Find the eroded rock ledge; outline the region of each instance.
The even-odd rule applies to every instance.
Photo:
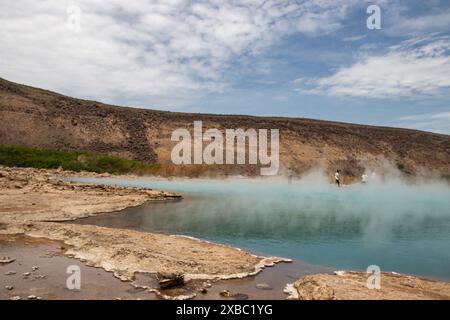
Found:
[[[370,274],[364,272],[344,271],[340,271],[333,274],[321,274],[305,276],[293,283],[286,286],[285,291],[289,295],[288,299],[299,300],[409,300],[450,299],[450,283],[431,280],[396,273],[382,272],[380,289],[369,289],[367,286],[367,281]]]
[[[181,198],[180,194],[149,189],[66,182],[63,177],[76,175],[77,173],[54,170],[41,170],[29,168],[8,168],[0,166],[0,221],[14,222],[35,221],[67,221],[102,213],[121,210],[128,207],[140,205],[149,200],[164,200]],[[90,173],[91,176],[104,176]]]
[[[17,234],[24,234],[32,237],[45,238],[61,241],[67,245],[66,254],[85,262],[89,265],[98,267],[114,272],[116,276],[124,280],[134,280],[135,272],[150,273],[164,273],[183,274],[186,280],[197,279],[216,279],[239,278],[257,273],[264,267],[280,261],[276,258],[262,258],[238,249],[182,236],[175,236],[122,229],[109,228],[87,225],[68,224],[48,222],[30,222],[26,223],[10,225],[6,232]],[[5,233],[4,229],[0,233]]]

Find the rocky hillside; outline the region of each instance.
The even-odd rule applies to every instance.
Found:
[[[252,175],[260,173],[257,165],[196,165],[176,166],[170,162],[170,153],[175,142],[170,141],[172,131],[177,128],[188,128],[192,130],[194,121],[202,119],[204,129],[215,127],[221,130],[238,128],[273,129],[280,129],[280,174],[290,170],[300,174],[312,168],[320,167],[330,171],[340,168],[346,177],[357,177],[366,169],[380,169],[388,164],[406,173],[428,173],[450,176],[450,136],[412,130],[360,125],[296,118],[256,117],[246,116],[178,113],[114,106],[92,101],[76,99],[52,92],[14,83],[0,78],[0,144],[25,145],[69,151],[79,150],[116,155],[144,162],[159,163],[161,174],[170,175],[239,174]]]

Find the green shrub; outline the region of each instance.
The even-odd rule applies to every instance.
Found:
[[[78,172],[83,171],[102,173],[123,174],[127,173],[144,174],[149,174],[154,173],[159,170],[159,164],[146,164],[136,161],[114,156],[97,154],[79,151],[63,151],[23,146],[12,146],[0,145],[0,164],[5,166],[28,167],[49,169],[53,169],[61,167],[65,170],[69,170]]]

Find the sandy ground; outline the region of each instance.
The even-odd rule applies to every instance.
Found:
[[[116,211],[131,206],[139,205],[147,201],[167,200],[179,198],[177,194],[146,189],[105,186],[65,182],[60,178],[67,174],[54,170],[46,170],[7,168],[1,167],[0,172],[0,235],[22,235],[59,241],[65,245],[64,254],[84,262],[89,266],[100,267],[107,271],[113,272],[115,276],[125,281],[134,281],[136,273],[149,274],[160,279],[171,279],[182,276],[185,281],[196,281],[241,278],[256,274],[265,267],[284,260],[270,257],[261,257],[230,247],[182,236],[174,236],[120,229],[105,228],[87,225],[67,224],[54,221],[66,221],[101,213]],[[158,289],[157,283],[140,287],[150,290]]]
[[[364,272],[344,271],[337,271],[333,274],[318,274],[305,276],[293,283],[286,286],[285,292],[290,294],[289,299],[310,300],[450,300],[450,283],[437,281],[394,273],[381,272],[380,277],[380,285],[378,289],[376,288],[369,289],[368,282],[373,285],[374,283],[370,277],[372,275]]]
[[[114,275],[99,268],[90,267],[73,258],[68,257],[63,254],[63,243],[56,241],[33,238],[21,235],[16,236],[6,235],[0,235],[0,254],[13,257],[14,261],[7,264],[0,264],[0,299],[18,299],[22,300],[33,299],[69,299],[73,300],[84,299],[121,299],[125,300],[132,299],[155,299],[159,298],[153,293],[149,293],[142,289],[132,287],[128,283],[120,281]],[[81,283],[80,289],[71,290],[67,288],[66,283],[68,276],[67,269],[71,266],[76,266],[80,267]]]

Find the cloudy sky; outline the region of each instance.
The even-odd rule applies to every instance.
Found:
[[[0,76],[9,80],[57,91],[68,95],[115,104],[176,111],[242,114],[295,116],[379,125],[407,127],[450,134],[450,1],[382,0],[378,1],[350,0],[265,0],[207,0],[199,1],[177,0],[105,0],[0,0]],[[366,9],[371,3],[381,7],[381,30],[368,30]]]

